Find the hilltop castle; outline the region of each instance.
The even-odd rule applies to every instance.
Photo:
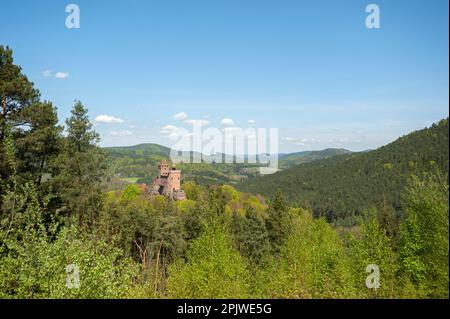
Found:
[[[181,188],[181,170],[177,170],[175,164],[170,169],[168,164],[166,160],[162,160],[158,166],[159,172],[158,177],[153,180],[152,187],[152,195],[163,195],[169,198],[177,200],[182,200],[186,198],[184,192]]]

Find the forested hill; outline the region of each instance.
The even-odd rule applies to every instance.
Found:
[[[359,212],[384,200],[398,210],[401,206],[400,194],[404,188],[408,177],[413,173],[417,174],[437,168],[448,174],[449,162],[449,127],[447,118],[428,128],[410,133],[387,145],[373,151],[341,155],[296,166],[272,175],[263,176],[248,180],[239,185],[240,190],[272,197],[278,189],[292,202],[311,206],[316,215],[324,215],[331,219],[346,219]]]
[[[316,151],[305,151],[293,153],[285,154],[279,154],[279,167],[282,169],[288,168],[300,164],[312,162],[316,160],[328,158],[338,155],[346,154],[350,154],[352,152],[346,149],[334,148],[327,148],[327,149]]]

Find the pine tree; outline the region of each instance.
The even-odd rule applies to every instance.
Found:
[[[60,163],[60,172],[55,181],[55,190],[58,190],[67,211],[69,219],[69,221],[73,215],[77,216],[79,227],[92,224],[100,209],[101,203],[101,184],[103,180],[106,167],[104,155],[102,151],[97,145],[99,141],[99,135],[94,131],[88,117],[88,110],[77,100],[71,112],[72,116],[66,121],[68,134],[64,146],[64,151],[58,159]]]
[[[12,50],[7,47],[0,45],[0,105],[2,110],[0,113],[0,140],[3,139],[6,127],[6,123],[11,120],[18,120],[17,115],[25,108],[29,106],[39,98],[39,92],[33,88],[33,83],[28,81],[27,77],[21,73],[21,68],[13,63]]]
[[[266,222],[267,229],[269,234],[269,238],[271,243],[276,251],[283,245],[289,233],[290,228],[290,224],[291,218],[287,204],[285,200],[281,191],[277,191],[274,199],[270,203],[268,211],[269,217]]]
[[[69,150],[76,153],[81,153],[89,150],[96,146],[100,140],[99,136],[92,128],[92,124],[89,120],[88,115],[88,111],[83,105],[80,101],[76,101],[71,112],[72,116],[66,120],[67,129],[68,133],[67,139],[69,143]]]
[[[6,130],[13,130],[14,127],[26,124],[22,116],[24,110],[28,108],[39,99],[39,92],[33,87],[33,83],[28,80],[26,76],[21,73],[21,68],[13,63],[12,50],[7,47],[0,45],[0,146],[2,145],[6,135]],[[3,165],[0,164],[0,179],[7,178]],[[0,149],[0,163],[4,163],[6,159],[4,158],[5,152]]]
[[[269,238],[264,219],[256,213],[256,211],[250,206],[246,211],[245,217],[241,217],[237,214],[234,215],[232,225],[236,245],[243,256],[249,259],[253,263],[259,263],[262,257],[270,248]]]
[[[56,109],[50,102],[40,102],[35,104],[24,112],[24,118],[26,118],[29,124],[29,129],[25,132],[21,132],[17,137],[18,156],[21,175],[23,179],[34,181],[39,187],[45,174],[51,176],[55,174],[55,166],[52,162],[62,149],[62,127],[58,125],[58,119]]]

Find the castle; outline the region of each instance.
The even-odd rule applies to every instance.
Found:
[[[163,195],[166,197],[177,200],[182,200],[186,198],[184,192],[181,188],[181,170],[176,169],[174,164],[171,169],[168,164],[166,160],[162,160],[158,166],[159,172],[158,176],[153,180],[152,187],[152,195]]]

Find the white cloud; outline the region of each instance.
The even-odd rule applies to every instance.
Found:
[[[187,117],[187,113],[183,112],[181,112],[176,114],[172,117],[176,120],[178,120],[182,121],[186,119],[187,119],[188,115]]]
[[[162,127],[160,131],[163,134],[170,134],[172,131],[177,129],[177,127],[173,125],[166,125]]]
[[[234,125],[234,121],[233,120],[228,118],[224,118],[223,120],[222,118],[221,124],[225,126],[230,126]]]
[[[250,124],[252,124],[256,123],[256,121],[252,119],[248,120],[249,125]]]
[[[100,123],[105,123],[112,124],[121,123],[125,122],[120,118],[118,118],[108,115],[99,115],[95,118],[95,122]]]
[[[65,72],[56,72],[55,74],[55,78],[61,79],[65,79],[69,77],[69,73]]]
[[[46,70],[42,72],[42,75],[45,77],[51,77],[52,75],[52,71],[50,70]]]
[[[302,138],[300,141],[300,142],[305,143],[319,143],[320,141],[319,139],[313,138]]]
[[[282,137],[281,140],[286,141],[290,141],[288,142],[293,141],[296,140],[292,137]]]
[[[188,134],[187,130],[183,128],[175,126],[176,125],[166,125],[161,128],[160,133],[171,140],[178,140],[180,137],[185,135]]]
[[[110,136],[117,137],[122,137],[134,135],[132,134],[134,133],[128,130],[125,131],[116,131],[110,132]]]

